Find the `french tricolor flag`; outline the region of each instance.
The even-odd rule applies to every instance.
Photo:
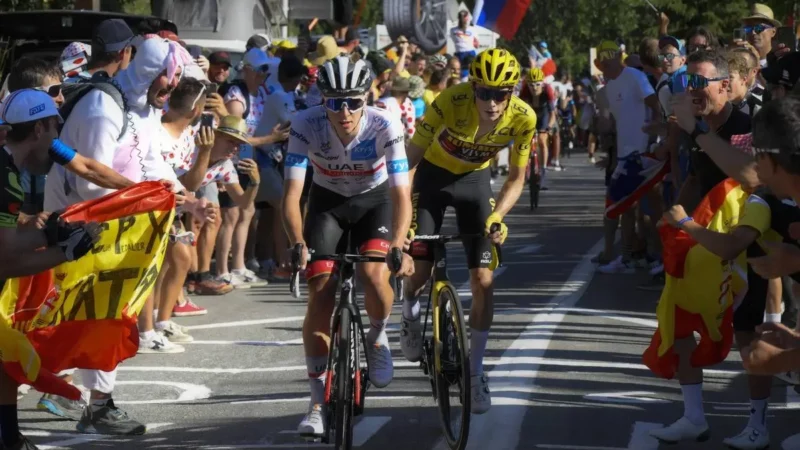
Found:
[[[522,20],[530,5],[532,0],[477,0],[473,12],[474,24],[480,26],[487,28],[500,34],[505,40],[512,40],[520,25]]]

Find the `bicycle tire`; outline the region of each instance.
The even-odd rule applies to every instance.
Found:
[[[354,329],[350,310],[345,308],[340,311],[336,371],[335,438],[335,449],[340,450],[352,450],[353,440],[354,385],[353,379],[354,375],[353,362],[353,347],[355,343],[357,352],[357,338]]]
[[[435,324],[439,329],[439,336],[443,343],[442,348],[442,358],[446,352],[457,357],[461,361],[451,362],[445,367],[444,361],[440,364],[441,369],[436,369],[434,364],[436,391],[436,396],[442,427],[450,450],[464,450],[468,440],[471,409],[471,378],[469,363],[469,355],[467,334],[463,311],[455,289],[448,284],[441,288],[438,294],[439,310],[439,323]],[[450,406],[451,400],[450,389],[455,379],[460,390],[461,409],[457,421],[459,428],[454,432]],[[451,352],[448,344],[456,343],[458,347],[457,353]],[[446,310],[450,304],[450,313]]]

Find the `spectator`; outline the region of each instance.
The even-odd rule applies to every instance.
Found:
[[[256,34],[251,36],[246,43],[246,51],[256,48],[266,53],[270,47],[272,43],[270,38],[266,35],[260,34]]]
[[[62,52],[60,59],[61,68],[64,78],[64,82],[73,82],[81,80],[87,80],[91,78],[91,74],[88,71],[88,63],[91,56],[91,47],[81,42],[73,42],[66,47]]]
[[[217,51],[210,54],[208,58],[209,64],[208,79],[213,83],[221,84],[228,80],[232,64],[228,52],[222,51]]]
[[[345,37],[341,45],[339,45],[341,52],[345,53],[350,54],[354,53],[361,43],[359,30],[350,26],[345,33]]]
[[[391,82],[390,95],[376,102],[376,106],[387,110],[404,125],[406,139],[410,139],[413,135],[415,130],[415,108],[409,96],[411,88],[409,78],[397,77]]]
[[[461,10],[458,14],[458,25],[450,29],[450,35],[455,47],[455,57],[460,59],[462,67],[470,67],[465,58],[468,56],[476,57],[479,44],[477,34],[474,28],[470,26],[470,12]],[[413,73],[418,75],[420,73]]]
[[[428,109],[436,98],[447,86],[447,74],[446,70],[435,70],[431,75],[429,82],[427,83],[427,87],[423,95],[426,110]]]
[[[88,72],[92,75],[100,71],[104,71],[110,76],[114,76],[118,72],[127,68],[131,61],[133,49],[132,45],[133,33],[123,19],[109,19],[100,23],[94,31],[92,39],[92,54],[88,66]]]
[[[776,34],[777,28],[781,26],[781,22],[774,19],[774,15],[772,9],[768,6],[760,3],[756,3],[751,6],[750,15],[741,20],[747,34],[747,41],[756,48],[760,57],[759,65],[763,68],[767,66],[767,58],[772,52],[772,40]]]
[[[422,77],[425,71],[427,64],[427,60],[424,54],[418,53],[413,53],[410,57],[411,64],[408,64],[406,68],[410,75],[416,75]],[[381,72],[375,72],[379,74]]]
[[[411,76],[409,79],[410,88],[409,95],[415,108],[415,117],[419,120],[424,116],[426,108],[426,104],[423,97],[426,87],[423,78],[416,76]]]
[[[767,83],[767,90],[770,94],[770,98],[774,100],[787,97],[795,88],[800,77],[800,53],[796,52],[792,52],[776,61],[775,63],[769,66],[762,71],[762,75]]]
[[[341,52],[335,39],[331,36],[326,35],[319,39],[316,46],[316,50],[308,55],[308,58],[312,65],[316,66],[320,66],[329,60],[339,55]]]
[[[753,117],[758,111],[762,104],[762,98],[764,90],[757,83],[757,78],[759,70],[759,66],[757,58],[748,48],[735,48],[728,52],[727,57],[730,73],[730,92],[729,101],[738,109]]]
[[[719,45],[718,41],[714,34],[705,27],[700,26],[692,29],[688,35],[685,46],[687,50],[687,54],[691,54],[701,50],[712,50],[718,47]]]

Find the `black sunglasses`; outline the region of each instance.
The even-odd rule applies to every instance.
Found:
[[[52,98],[57,98],[61,95],[62,89],[62,84],[54,84],[54,85],[39,87],[35,89],[45,92]]]
[[[483,101],[488,101],[493,100],[498,103],[503,102],[509,99],[512,94],[512,90],[500,89],[489,88],[483,87],[477,87],[475,90],[475,94],[477,98]]]

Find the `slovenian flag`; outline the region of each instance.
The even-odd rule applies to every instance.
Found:
[[[531,0],[477,0],[473,12],[474,24],[494,31],[501,35],[504,39],[509,40],[513,39],[531,3]]]

